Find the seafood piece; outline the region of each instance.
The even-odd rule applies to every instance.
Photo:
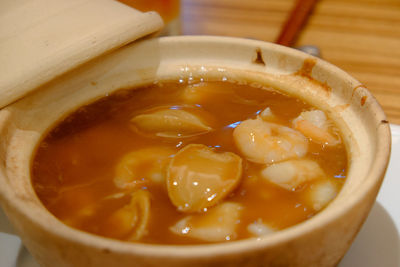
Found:
[[[101,227],[101,231],[107,236],[115,238],[121,238],[132,241],[138,240],[144,236],[147,232],[147,225],[149,220],[150,214],[150,192],[143,190],[138,190],[133,193],[130,203],[119,209],[110,215]]]
[[[227,241],[235,239],[237,235],[236,232],[236,227],[239,223],[242,206],[239,204],[231,202],[225,202],[207,211],[207,213],[202,213],[194,215],[190,215],[177,222],[174,226],[170,227],[170,230],[177,235],[185,236],[209,242],[216,242]]]
[[[279,186],[285,189],[294,191],[301,185],[306,182],[325,177],[325,173],[317,163],[311,160],[307,159],[300,159],[298,160],[290,160],[270,165],[261,171],[261,176],[266,179],[270,182]]]
[[[248,225],[247,228],[248,232],[249,232],[254,236],[258,237],[273,233],[275,230],[264,223],[263,223],[261,219],[259,219],[254,222]]]
[[[114,179],[114,183],[118,188],[125,189],[132,189],[146,184],[149,180],[158,183],[164,183],[165,179],[165,174],[166,168],[171,156],[177,151],[170,147],[163,147],[153,147],[137,150],[124,155],[117,165]]]
[[[274,115],[269,107],[268,107],[264,109],[259,115],[263,120],[273,122],[271,121],[275,121],[277,119],[275,115]]]
[[[247,91],[244,93],[236,84],[232,83],[230,87],[227,87],[220,83],[198,83],[196,84],[190,84],[183,90],[182,97],[185,103],[199,104],[200,103],[209,103],[213,99],[219,99],[223,101],[227,101],[241,105],[260,105],[265,97],[264,93],[260,90],[251,90],[251,92]]]
[[[95,204],[91,204],[93,205],[89,205],[77,208],[74,214],[67,217],[63,217],[62,219],[64,223],[71,226],[76,227],[80,225],[86,220],[95,215],[97,211],[98,213],[99,207]]]
[[[305,111],[300,114],[292,123],[294,128],[301,132],[312,140],[317,143],[322,144],[329,146],[334,146],[342,142],[341,141],[338,131],[331,122],[329,122],[324,112],[320,110],[314,110],[310,111]]]
[[[183,100],[187,103],[196,103],[194,104],[206,102],[209,99],[215,97],[222,97],[219,95],[224,94],[229,94],[230,90],[222,86],[221,86],[217,83],[199,83],[195,84],[191,84],[186,87],[183,91],[182,96]]]
[[[131,121],[133,125],[140,133],[154,135],[159,137],[176,138],[188,137],[206,133],[214,130],[197,116],[187,111],[180,109],[175,109],[163,108],[147,114],[136,115]]]
[[[320,210],[324,207],[332,200],[335,198],[339,190],[337,186],[331,181],[327,179],[317,181],[311,184],[304,193],[306,202],[316,211]]]
[[[191,212],[200,211],[214,205],[232,191],[239,183],[242,173],[242,159],[235,154],[230,152],[218,153],[212,149],[204,145],[198,144],[190,144],[179,151],[171,161],[167,173],[167,184],[168,194],[171,201],[180,211],[187,212]]]
[[[307,153],[308,147],[308,142],[307,138],[297,131],[292,129],[275,123],[267,122],[258,117],[259,118],[246,120],[238,125],[233,132],[233,135],[236,145],[243,155],[249,160],[256,163],[268,164],[294,158],[298,158],[302,157]]]
[[[63,206],[63,211],[61,219],[67,224],[75,227],[81,225],[81,223],[88,219],[94,215],[98,212],[99,206],[96,196],[95,190],[90,186],[72,186],[74,187],[66,188],[58,193],[57,196],[58,196],[57,201],[62,208]],[[72,209],[68,209],[68,207],[75,207]]]

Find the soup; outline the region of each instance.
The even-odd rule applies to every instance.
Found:
[[[129,90],[121,90],[77,110],[51,129],[38,146],[32,165],[32,181],[35,191],[46,208],[67,225],[98,235],[127,241],[158,244],[199,244],[230,241],[267,235],[299,223],[315,215],[335,197],[345,181],[347,165],[347,154],[338,129],[325,113],[296,98],[281,93],[269,87],[253,87],[248,84],[226,81],[169,82],[165,81]]]

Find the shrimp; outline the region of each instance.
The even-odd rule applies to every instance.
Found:
[[[301,159],[297,160],[290,160],[270,165],[265,168],[261,171],[261,177],[278,186],[285,189],[293,191],[297,189],[301,185],[307,182],[320,178],[325,178],[326,176],[324,172],[319,165],[315,162],[311,160],[307,159]]]
[[[165,170],[170,158],[176,151],[170,147],[149,147],[151,148],[140,149],[129,153],[123,156],[123,157],[117,165],[115,173],[114,182],[115,186],[122,189],[131,189],[146,184],[149,180],[161,184],[165,182]]]
[[[115,238],[125,238],[128,240],[133,241],[141,239],[147,232],[147,225],[149,221],[150,213],[150,192],[143,190],[138,190],[133,193],[130,203],[117,210],[109,216],[106,220],[101,226],[101,232],[105,233],[105,235]]]
[[[250,161],[257,163],[268,164],[294,158],[299,158],[304,156],[308,150],[308,140],[304,135],[297,131],[290,128],[275,123],[267,122],[258,117],[255,119],[249,119],[242,122],[237,126],[233,132],[233,137],[236,145],[240,152]]]
[[[328,120],[324,112],[320,110],[314,110],[310,111],[305,111],[301,113],[298,117],[294,119],[292,123],[294,128],[301,132],[312,140],[317,143],[322,144],[329,146],[333,146],[337,145],[341,143],[340,137],[337,129],[333,127],[332,123]]]
[[[240,204],[232,202],[225,202],[210,209],[207,213],[191,215],[185,217],[170,228],[170,231],[178,235],[185,236],[209,242],[217,242],[233,240],[237,237],[236,229],[241,215],[242,207]]]
[[[187,212],[192,212],[199,211],[214,205],[230,193],[239,183],[242,173],[242,159],[237,155],[230,152],[218,153],[205,145],[195,144],[191,144],[181,149],[171,161],[167,173],[167,184],[168,194],[171,201],[180,211]]]

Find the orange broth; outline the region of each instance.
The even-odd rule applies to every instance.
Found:
[[[295,190],[287,190],[273,184],[260,177],[261,165],[247,160],[237,148],[232,136],[233,130],[241,121],[255,117],[268,106],[277,117],[280,124],[290,127],[291,121],[303,111],[314,109],[309,105],[298,99],[278,93],[271,88],[262,89],[230,82],[207,82],[192,84],[168,82],[160,82],[131,90],[120,90],[91,104],[78,109],[49,131],[39,145],[32,164],[32,180],[35,191],[46,208],[63,222],[75,228],[98,235],[124,240],[128,240],[127,236],[118,232],[118,225],[105,223],[112,213],[129,203],[131,197],[113,184],[117,162],[127,153],[151,146],[168,146],[177,151],[189,144],[203,144],[214,149],[218,152],[232,152],[243,158],[243,171],[239,185],[223,200],[242,204],[243,208],[236,229],[235,240],[253,237],[246,228],[250,223],[260,220],[273,229],[280,230],[299,223],[315,215],[317,211],[305,203],[301,194],[309,185],[305,184]],[[208,116],[214,130],[204,134],[183,138],[157,138],[132,131],[131,118],[159,105],[175,109],[188,109],[202,116]],[[165,186],[144,181],[140,189],[148,191],[151,197],[150,217],[145,235],[136,242],[163,244],[202,244],[208,241],[177,235],[169,229],[188,214],[179,211],[170,201]],[[331,147],[322,145],[310,140],[308,152],[305,157],[313,160],[319,164],[330,181],[341,187],[346,177],[347,157],[344,143]],[[184,88],[205,87],[207,93],[195,103],[187,103],[184,97]],[[147,166],[140,166],[145,171]]]

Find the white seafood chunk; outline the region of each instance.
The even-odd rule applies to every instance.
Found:
[[[242,206],[239,204],[231,202],[226,202],[208,210],[207,213],[202,213],[194,215],[190,215],[177,222],[174,226],[170,227],[170,230],[177,235],[185,236],[209,242],[217,242],[233,240],[237,237],[236,228],[239,222]]]
[[[276,116],[274,115],[269,107],[268,107],[264,109],[259,115],[263,120],[268,121],[274,121],[276,120]]]
[[[150,192],[143,190],[138,190],[133,193],[130,203],[121,208],[117,210],[109,216],[102,226],[102,232],[107,236],[115,238],[121,238],[126,239],[132,241],[138,240],[147,234],[147,226],[149,221],[150,213]]]
[[[310,185],[310,187],[304,192],[306,201],[313,209],[317,211],[321,209],[326,206],[329,202],[335,198],[339,190],[338,187],[334,183],[327,179],[317,181]]]
[[[242,173],[242,159],[235,154],[230,152],[218,153],[212,149],[204,145],[196,144],[191,144],[180,150],[171,161],[167,173],[167,184],[168,194],[171,201],[180,211],[187,212],[199,211],[214,205],[232,191],[239,183]]]
[[[241,153],[249,160],[253,162],[267,164],[281,161],[293,158],[299,158],[304,156],[308,150],[308,139],[299,132],[292,129],[275,123],[267,122],[259,118],[244,121],[237,126],[233,132],[234,141]]]
[[[261,176],[268,181],[281,187],[288,190],[294,190],[301,185],[305,183],[316,179],[325,177],[325,173],[317,163],[311,160],[307,159],[300,159],[298,160],[290,160],[270,165],[261,171]]]
[[[175,109],[163,108],[147,114],[136,115],[131,121],[133,125],[140,133],[153,135],[161,137],[172,138],[188,137],[206,133],[211,131],[213,129],[199,118],[199,117],[187,111],[180,109]]]
[[[176,152],[174,148],[163,146],[158,147],[153,147],[141,149],[131,152],[123,156],[116,167],[114,182],[115,186],[122,189],[130,189],[139,187],[147,182],[152,181],[156,183],[165,183],[165,178],[166,168],[172,155]]]
[[[301,132],[312,140],[318,143],[323,144],[330,146],[335,146],[341,142],[340,137],[337,130],[330,121],[329,122],[324,112],[320,110],[314,110],[310,111],[305,111],[300,114],[292,123],[294,128]]]
[[[259,219],[254,222],[248,225],[247,228],[248,232],[257,237],[264,236],[272,233],[276,231],[275,230],[264,223],[263,223],[261,219]]]

